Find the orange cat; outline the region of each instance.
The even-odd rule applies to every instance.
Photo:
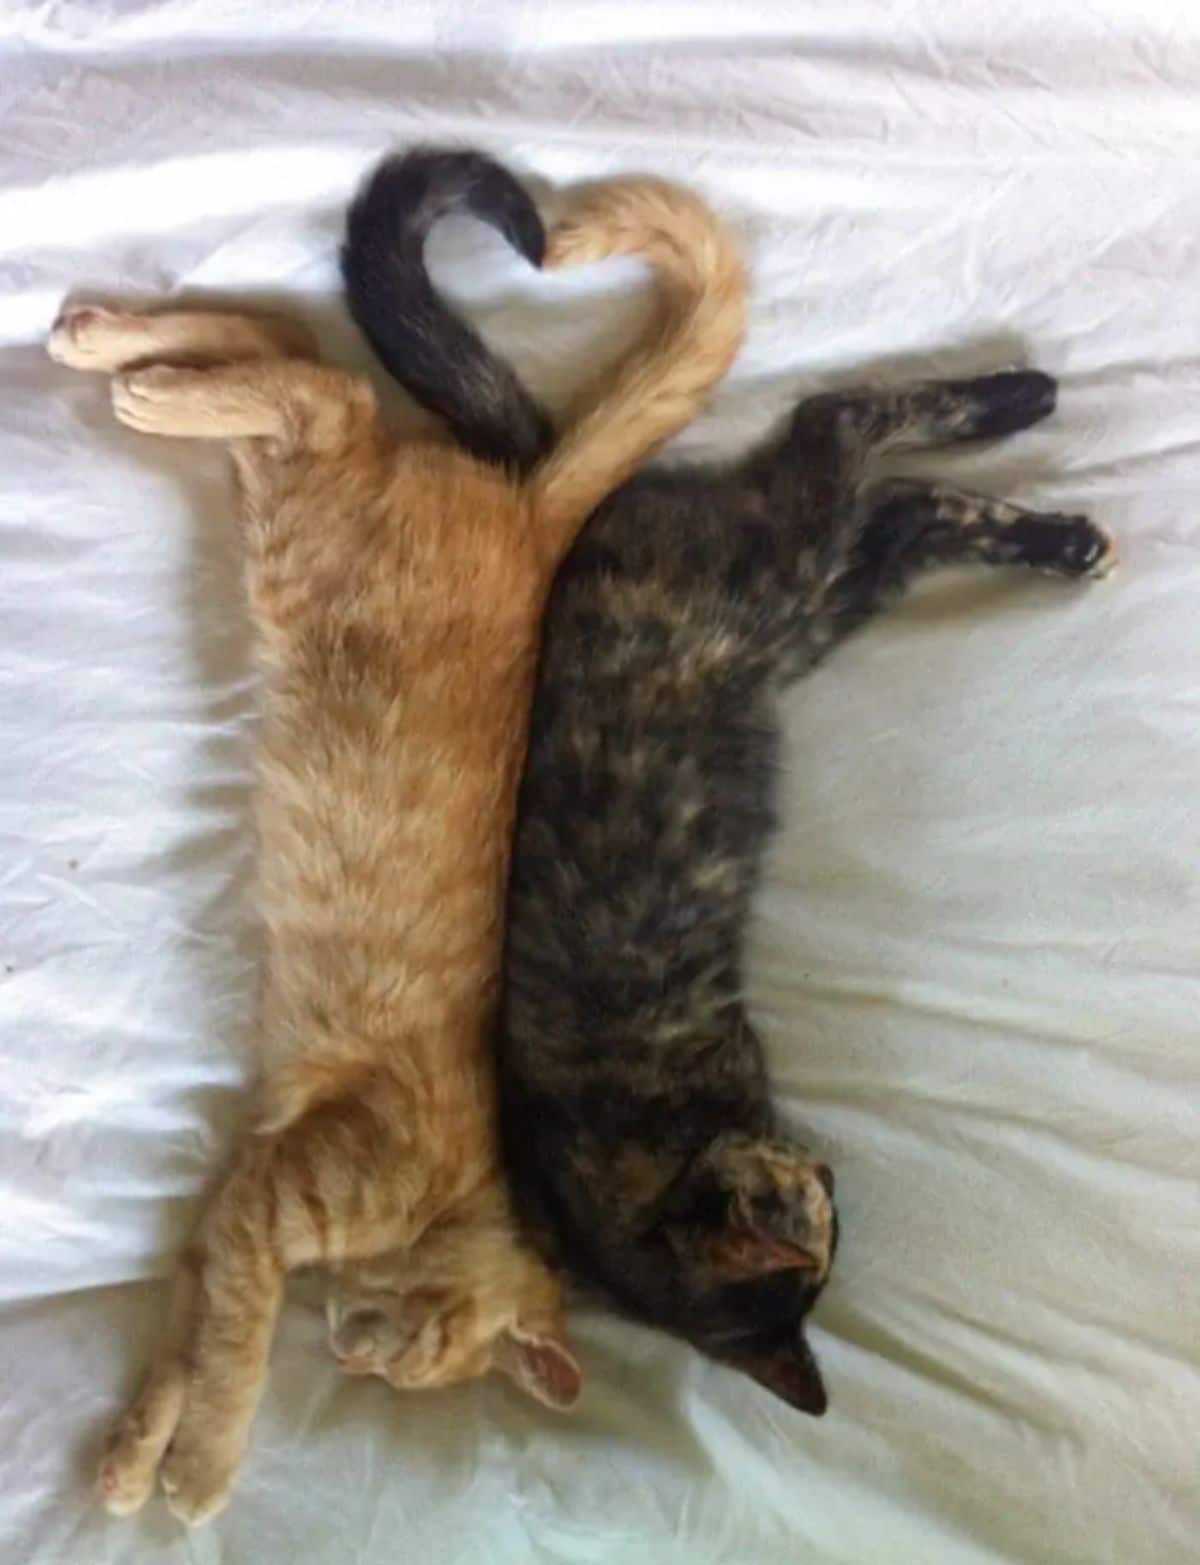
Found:
[[[573,265],[620,253],[645,254],[657,270],[657,317],[644,345],[603,381],[547,460],[522,483],[444,443],[398,444],[381,428],[368,382],[312,363],[306,334],[280,322],[214,314],[140,315],[74,308],[56,324],[49,352],[70,367],[111,372],[117,418],[150,434],[230,439],[240,485],[250,602],[261,645],[266,705],[257,801],[268,952],[261,1014],[262,1102],[257,1131],[244,1142],[177,1273],[169,1324],[141,1394],[114,1434],[99,1475],[100,1496],[114,1514],[137,1510],[160,1478],[174,1514],[198,1524],[225,1504],[259,1398],[287,1270],[312,1263],[359,1264],[355,1282],[377,1288],[376,1328],[366,1334],[334,1311],[334,1344],[352,1370],[378,1361],[378,1328],[388,1333],[387,1379],[399,1387],[439,1386],[501,1369],[552,1406],[569,1406],[579,1392],[579,1370],[565,1342],[560,1285],[516,1236],[501,1175],[488,1033],[497,992],[508,850],[544,601],[555,569],[585,517],[649,452],[692,417],[737,350],[743,330],[744,280],[734,246],[695,197],[652,181],[594,187],[551,235],[546,265]]]

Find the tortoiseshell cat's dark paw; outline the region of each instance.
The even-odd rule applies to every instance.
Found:
[[[1118,556],[1115,540],[1084,516],[1056,515],[1052,516],[1031,516],[1012,524],[1010,531],[1023,563],[1052,574],[1076,578],[1103,579],[1116,567]]]
[[[978,438],[1002,437],[1027,428],[1052,414],[1057,404],[1057,382],[1042,371],[1013,369],[984,375],[962,384],[964,406],[968,413],[969,433]]]

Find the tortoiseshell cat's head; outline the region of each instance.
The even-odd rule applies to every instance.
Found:
[[[557,1188],[540,1192],[544,1206],[525,1209],[531,1232],[542,1230],[547,1258],[572,1263],[577,1271],[599,1283],[630,1313],[684,1338],[712,1358],[743,1371],[800,1411],[818,1416],[826,1410],[827,1394],[805,1334],[805,1322],[829,1279],[838,1241],[833,1174],[797,1140],[763,1124],[763,1116],[709,1103],[713,1118],[742,1123],[746,1129],[704,1128],[698,1102],[678,1102],[674,1114],[660,1116],[652,1138],[633,1125],[614,1135],[595,1099],[588,1129],[562,1122],[546,1104],[509,1104],[510,1155],[519,1179],[530,1191],[526,1162],[531,1148],[556,1161]]]
[[[803,1322],[825,1287],[835,1255],[838,1233],[832,1172],[799,1146],[777,1137],[766,1139],[730,1132],[714,1139],[673,1186],[654,1237],[659,1247],[659,1264],[667,1266],[675,1329],[708,1355],[741,1369],[801,1411],[818,1416],[825,1411],[827,1399],[820,1373],[806,1340]]]

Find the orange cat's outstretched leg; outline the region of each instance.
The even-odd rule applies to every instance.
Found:
[[[240,479],[244,535],[251,567],[251,596],[256,618],[264,631],[308,599],[307,585],[320,571],[335,508],[288,503],[324,484],[336,496],[340,487],[339,463],[352,457],[359,471],[368,470],[386,443],[380,440],[374,394],[368,381],[306,360],[313,347],[305,329],[283,320],[200,312],[142,314],[81,306],[62,314],[48,344],[51,355],[70,367],[116,372],[112,384],[113,406],[120,421],[147,434],[228,440]]]
[[[119,1515],[137,1509],[151,1493],[156,1470],[172,1512],[193,1526],[215,1515],[226,1504],[265,1383],[272,1340],[288,1270],[322,1259],[350,1259],[412,1241],[412,1211],[383,1177],[358,1183],[346,1173],[361,1166],[366,1145],[378,1150],[379,1126],[365,1104],[352,1102],[320,1104],[280,1133],[249,1138],[206,1214],[181,1269],[173,1313],[146,1386],[118,1428],[100,1469],[99,1490],[107,1507]]]
[[[316,453],[344,446],[360,416],[372,417],[375,398],[368,382],[339,371],[295,360],[227,364],[201,369],[155,364],[120,374],[113,380],[113,408],[120,421],[142,432],[167,436],[239,440],[261,438],[293,442]]]
[[[71,368],[114,373],[113,406],[121,421],[142,432],[187,437],[237,439],[265,437],[295,441],[319,451],[342,443],[360,415],[373,416],[374,398],[368,381],[310,363],[316,349],[306,328],[285,319],[192,311],[155,313],[121,312],[80,305],[62,313],[47,343],[50,356]]]
[[[139,1510],[153,1492],[160,1462],[174,1434],[184,1402],[188,1372],[187,1348],[193,1328],[198,1278],[195,1259],[190,1252],[182,1260],[174,1277],[168,1321],[141,1393],[111,1434],[97,1477],[97,1493],[106,1507],[113,1515],[124,1516]]]
[[[271,1220],[281,1195],[259,1145],[249,1144],[204,1218],[198,1242],[201,1299],[194,1317],[189,1350],[189,1376],[173,1436],[160,1465],[161,1484],[172,1513],[192,1526],[203,1522],[225,1506],[248,1441],[253,1419],[265,1385],[271,1342],[282,1301],[287,1268],[302,1257],[285,1252]]]
[[[109,1512],[124,1516],[142,1507],[159,1477],[173,1513],[190,1524],[202,1522],[223,1507],[242,1456],[265,1378],[270,1345],[290,1256],[283,1252],[272,1220],[279,1212],[280,1193],[273,1184],[273,1148],[268,1142],[249,1142],[207,1213],[177,1272],[171,1313],[145,1386],[114,1432],[98,1473],[97,1490]]]
[[[112,310],[90,305],[66,308],[53,326],[47,348],[50,357],[69,368],[110,374],[140,363],[178,362],[193,365],[240,362],[250,360],[309,359],[315,357],[315,344],[306,328],[288,319],[195,311],[145,313]]]

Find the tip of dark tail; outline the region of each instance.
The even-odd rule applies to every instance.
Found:
[[[536,267],[542,267],[546,246],[544,222],[528,193],[509,172],[484,154],[463,150],[420,148],[386,158],[373,172],[350,207],[343,261],[352,263],[356,249],[385,239],[395,243],[408,236],[421,241],[440,218],[455,212],[468,213],[496,228],[511,246]]]

